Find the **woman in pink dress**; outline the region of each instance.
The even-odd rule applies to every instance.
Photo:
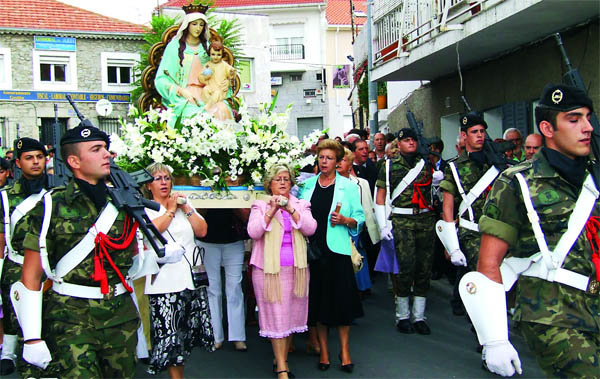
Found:
[[[310,236],[315,232],[317,224],[310,211],[310,203],[290,195],[290,190],[295,183],[289,168],[286,164],[277,164],[270,168],[265,177],[264,184],[266,192],[273,196],[268,201],[256,200],[252,206],[248,224],[248,232],[254,243],[250,263],[253,267],[252,272],[252,280],[258,307],[260,336],[270,338],[275,358],[274,369],[279,378],[287,378],[290,373],[287,363],[287,357],[293,333],[300,333],[307,330],[309,273],[307,261],[305,236]]]

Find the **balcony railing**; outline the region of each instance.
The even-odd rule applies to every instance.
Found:
[[[271,56],[271,60],[288,60],[305,59],[305,49],[303,44],[288,44],[286,45],[271,45],[270,48]]]
[[[376,0],[374,14],[374,26],[376,35],[374,64],[380,64],[398,56],[407,55],[414,48],[426,42],[447,31],[461,29],[463,23],[483,10],[490,8],[505,0],[390,0]]]

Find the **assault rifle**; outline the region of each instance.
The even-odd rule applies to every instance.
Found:
[[[117,166],[111,157],[110,164],[110,174],[109,179],[113,186],[108,186],[108,191],[111,197],[113,203],[117,209],[123,210],[137,221],[142,232],[147,238],[149,242],[159,257],[163,257],[165,253],[164,245],[168,242],[159,232],[153,224],[143,209],[148,208],[158,211],[160,207],[159,203],[143,198],[140,189],[141,185],[151,182],[155,179],[144,169],[130,174],[124,171]],[[66,95],[67,99],[75,111],[83,126],[94,127],[92,123],[81,114],[72,99],[70,95]],[[163,246],[159,247],[155,240],[160,241]]]
[[[422,120],[417,122],[415,117],[413,113],[408,109],[406,115],[410,128],[414,130],[417,135],[418,145],[417,149],[417,153],[426,162],[430,162],[429,156],[431,152],[430,151],[430,143],[428,139],[424,135],[423,124]]]
[[[48,182],[49,188],[53,188],[66,185],[71,176],[72,176],[70,172],[66,167],[62,159],[60,143],[60,139],[62,138],[62,129],[58,120],[58,106],[54,103],[54,109],[55,117],[54,124],[47,138],[47,140],[42,142],[47,145],[52,145],[54,149],[53,162],[53,168],[54,172],[52,175],[48,175]]]
[[[596,114],[592,113],[590,120],[590,122],[593,127],[591,138],[591,149],[593,157],[591,169],[591,173],[597,188],[600,188],[600,125]],[[563,82],[566,84],[580,89],[587,93],[587,90],[578,69],[573,68],[564,47],[560,34],[556,32],[555,37],[566,67],[567,71],[563,76]]]

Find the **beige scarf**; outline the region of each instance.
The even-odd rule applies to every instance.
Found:
[[[265,232],[264,257],[264,294],[267,302],[281,302],[282,298],[279,273],[281,268],[280,263],[280,256],[282,241],[282,227],[279,221],[275,217],[271,221],[271,231]],[[306,240],[299,230],[292,228],[294,265],[294,295],[299,298],[307,296],[307,287],[308,283],[307,276],[308,272]]]

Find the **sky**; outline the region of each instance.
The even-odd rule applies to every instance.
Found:
[[[57,0],[63,3],[75,6],[97,13],[107,16],[138,24],[148,24],[151,18],[152,12],[158,5],[166,2],[168,0],[104,0],[100,1],[96,0]]]

